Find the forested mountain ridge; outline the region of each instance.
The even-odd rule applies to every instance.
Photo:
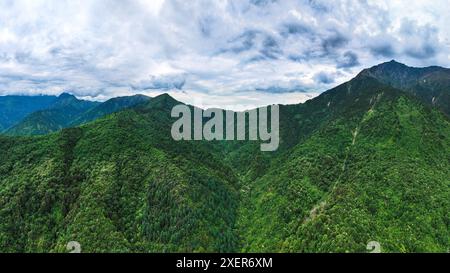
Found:
[[[36,111],[42,110],[47,108],[54,103],[57,98],[56,96],[0,96],[0,132],[4,131],[15,124],[21,120],[26,116]]]
[[[113,98],[95,107],[84,113],[79,117],[70,123],[70,126],[75,126],[90,122],[107,115],[116,112],[120,111],[124,109],[148,102],[152,98],[142,95],[136,95],[132,96],[124,97],[119,97]]]
[[[72,127],[83,124],[112,113],[147,102],[150,98],[142,95],[138,95],[126,97],[120,97],[114,98],[102,103],[82,100],[77,99],[75,96],[65,93],[63,93],[50,105],[45,109],[31,113],[22,120],[7,130],[5,134],[14,136],[29,135],[43,135],[58,131],[64,128]]]
[[[27,116],[21,121],[7,130],[5,134],[12,135],[42,135],[57,131],[68,126],[73,118],[90,109],[98,105],[98,102],[79,100],[74,96],[67,93],[63,93],[46,109],[35,112]]]
[[[275,153],[261,153],[256,142],[235,142],[175,141],[171,138],[170,129],[174,119],[170,117],[171,108],[180,103],[167,95],[158,96],[146,103],[105,117],[77,128],[64,129],[58,133],[39,137],[0,137],[0,239],[0,252],[64,252],[68,241],[79,241],[85,252],[365,252],[368,241],[379,241],[384,252],[446,252],[450,246],[450,123],[448,117],[407,90],[401,90],[363,73],[355,78],[303,104],[280,106],[280,149]]]

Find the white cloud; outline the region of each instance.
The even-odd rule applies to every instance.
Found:
[[[312,0],[107,0],[74,1],[67,0],[5,0],[0,2],[0,94],[24,93],[28,94],[41,93],[55,94],[59,92],[70,91],[80,96],[101,99],[138,92],[162,93],[174,88],[173,93],[191,100],[197,96],[209,101],[205,104],[217,105],[242,104],[302,101],[309,94],[316,94],[351,78],[361,69],[393,58],[414,66],[447,65],[449,58],[450,32],[448,28],[450,9],[447,0],[435,0],[431,6],[427,1],[349,0],[336,1]]]

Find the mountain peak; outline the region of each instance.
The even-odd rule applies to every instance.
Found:
[[[450,111],[448,104],[450,81],[450,69],[437,66],[421,67],[411,67],[393,60],[389,62],[383,63],[364,70],[356,78],[369,77],[375,79],[384,84],[406,91],[415,95],[427,104],[438,108],[448,115]]]
[[[73,95],[69,93],[63,92],[65,93],[61,93],[58,97],[58,99],[75,99],[77,98]]]
[[[438,71],[445,71],[449,69],[442,67],[438,66],[418,67],[414,67],[406,65],[397,61],[393,59],[393,60],[376,65],[370,68],[364,70],[363,72],[370,72],[374,73],[385,72],[383,73],[392,72],[399,72],[399,71],[405,74],[413,74],[413,76],[421,76],[424,74],[432,73]]]
[[[393,59],[393,60],[379,64],[367,69],[363,70],[362,73],[367,75],[368,74],[390,73],[397,71],[405,71],[413,69],[413,68],[408,66]]]
[[[390,60],[392,61],[386,62],[384,63],[387,64],[398,64],[403,66],[407,66],[404,64],[399,62],[394,59]]]
[[[128,96],[115,97],[108,100],[104,102],[106,103],[111,102],[123,102],[136,101],[134,102],[140,101],[145,102],[143,101],[148,101],[152,98],[151,97],[141,94],[137,94]]]
[[[179,103],[179,102],[167,93],[162,93],[164,94],[159,95],[155,97],[154,97],[152,101],[157,102],[162,102],[171,104],[175,103]]]
[[[165,109],[170,109],[177,105],[182,103],[178,101],[171,96],[167,93],[163,93],[163,94],[157,96],[153,98],[146,104],[142,106],[142,109],[152,109],[156,108]]]
[[[416,67],[411,67],[393,60],[380,64],[364,70],[357,76],[367,76],[375,78],[383,83],[391,85],[397,88],[403,89],[408,88],[413,85],[417,83],[420,79],[436,72],[444,72],[449,70],[443,67],[433,66],[420,68]]]
[[[59,108],[68,106],[78,102],[80,101],[73,95],[68,93],[63,93],[61,94],[60,94],[51,108]]]
[[[172,99],[174,98],[167,93],[162,93],[164,94],[161,94],[155,97],[155,98],[159,98],[163,99],[161,98],[168,99]]]
[[[378,67],[383,67],[387,68],[385,67],[392,68],[400,68],[398,69],[405,68],[409,68],[408,66],[393,59],[393,60],[378,65]]]

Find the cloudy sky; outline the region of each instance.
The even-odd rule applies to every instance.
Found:
[[[71,0],[0,0],[0,95],[15,94],[58,94],[65,91],[87,99],[104,100],[111,97],[138,93],[152,95],[168,92],[182,101],[203,106],[218,106],[236,109],[273,103],[294,103],[301,102],[351,78],[362,69],[392,59],[414,66],[440,65],[449,67],[450,58],[450,8],[447,0],[422,1],[418,0],[353,0],[333,1],[321,0]]]

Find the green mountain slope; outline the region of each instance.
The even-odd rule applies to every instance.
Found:
[[[450,244],[449,217],[450,201],[450,123],[441,113],[429,109],[410,96],[366,77],[360,77],[326,93],[309,103],[315,103],[347,94],[342,106],[328,111],[336,113],[307,139],[301,142],[286,156],[274,163],[265,175],[247,184],[240,213],[239,228],[243,233],[244,243],[242,251],[293,252],[364,252],[368,241],[379,241],[386,252],[425,252],[430,251],[445,252]]]
[[[18,122],[24,118],[24,117],[33,112],[45,109],[54,103],[57,98],[56,96],[0,96],[0,132],[4,131]]]
[[[144,107],[115,114],[81,128],[66,129],[57,134],[35,138],[0,138],[1,151],[0,163],[0,250],[8,252],[34,252],[63,251],[68,240],[78,240],[83,246],[83,251],[89,252],[134,251],[142,252],[153,251],[163,252],[186,251],[237,251],[237,235],[234,227],[238,201],[237,180],[229,168],[225,166],[204,146],[194,142],[180,142],[175,146],[170,136],[170,112],[167,107],[177,102],[164,95],[153,100]]]

